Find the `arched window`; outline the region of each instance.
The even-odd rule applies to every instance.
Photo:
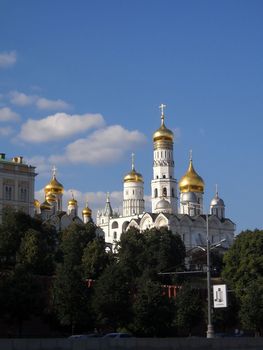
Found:
[[[172,188],[172,197],[174,197],[174,188]]]
[[[163,175],[163,178],[166,178],[166,175]]]
[[[125,232],[129,224],[129,222],[127,221],[125,221],[122,226],[122,232]]]
[[[167,197],[167,189],[165,186],[163,189],[163,196],[166,197]]]
[[[154,191],[154,197],[157,198],[158,196],[158,190],[156,188]]]
[[[114,229],[118,228],[118,222],[116,221],[115,220],[112,224],[112,229]]]

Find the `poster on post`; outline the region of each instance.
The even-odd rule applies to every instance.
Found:
[[[227,307],[227,292],[226,285],[224,284],[222,285],[213,285],[213,294],[214,308],[222,308]]]

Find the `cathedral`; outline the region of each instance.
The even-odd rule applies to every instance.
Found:
[[[153,175],[151,183],[151,211],[145,211],[144,188],[143,176],[135,170],[134,154],[132,158],[131,171],[123,177],[123,196],[122,213],[117,213],[113,211],[108,193],[104,209],[98,211],[96,217],[98,235],[103,235],[108,247],[114,249],[123,232],[132,227],[136,228],[142,232],[148,229],[166,227],[175,234],[179,234],[188,250],[198,246],[206,246],[208,231],[211,244],[215,244],[223,240],[223,246],[227,249],[232,243],[234,238],[235,224],[225,216],[225,202],[220,198],[217,190],[210,204],[210,213],[204,213],[203,204],[203,198],[205,190],[205,185],[204,181],[194,168],[192,156],[190,154],[189,166],[183,177],[177,182],[174,173],[173,145],[174,137],[173,132],[165,126],[164,104],[160,106],[161,112],[161,125],[153,134]],[[56,176],[56,169],[54,169],[50,182],[44,187],[45,197],[44,202],[40,204],[39,200],[34,200],[34,190],[35,168],[24,164],[21,157],[16,157],[10,161],[6,159],[4,154],[0,154],[0,212],[4,205],[12,205],[17,209],[21,209],[30,214],[39,216],[42,220],[50,223],[59,231],[69,226],[72,222],[81,223],[87,223],[92,220],[92,212],[87,203],[79,217],[77,200],[73,197],[67,202],[67,211],[63,210],[62,202],[64,189],[63,185],[59,182]]]
[[[203,206],[203,199],[205,188],[205,184],[201,176],[195,171],[193,163],[192,155],[190,155],[189,166],[184,176],[180,179],[178,183],[174,176],[173,141],[174,137],[173,132],[165,126],[164,105],[160,105],[161,113],[161,127],[153,133],[153,177],[151,183],[151,202],[152,208],[151,212],[146,212],[144,205],[144,185],[143,176],[135,170],[134,158],[133,156],[131,170],[123,179],[123,206],[122,215],[113,212],[108,194],[107,197],[105,208],[97,212],[97,225],[104,233],[105,241],[113,246],[120,240],[121,234],[130,228],[135,227],[142,232],[148,229],[155,228],[166,227],[174,233],[180,235],[187,249],[193,248],[197,246],[205,246],[207,238],[207,229],[208,229],[211,245],[224,241],[223,246],[227,248],[232,244],[234,237],[235,225],[230,219],[225,217],[225,206],[224,201],[220,198],[217,190],[210,204],[210,213],[204,213]]]

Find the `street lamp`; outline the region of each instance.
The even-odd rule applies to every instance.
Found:
[[[211,276],[210,257],[210,246],[209,233],[208,214],[206,214],[206,241],[207,245],[206,249],[207,257],[207,303],[208,313],[207,334],[207,338],[214,338],[214,330],[212,322],[211,307]]]

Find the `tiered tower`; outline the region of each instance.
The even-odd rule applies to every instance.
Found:
[[[166,128],[164,121],[164,111],[165,105],[162,103],[160,107],[161,111],[161,126],[153,135],[154,152],[153,157],[154,158],[153,165],[153,180],[151,181],[152,197],[152,212],[157,213],[163,211],[170,213],[177,213],[177,182],[174,176],[173,144],[173,132]],[[165,206],[165,210],[161,209]]]
[[[132,154],[132,170],[124,177],[123,198],[123,216],[125,217],[129,216],[142,214],[144,211],[144,186],[143,179],[142,175],[135,170],[134,161],[134,154]]]

